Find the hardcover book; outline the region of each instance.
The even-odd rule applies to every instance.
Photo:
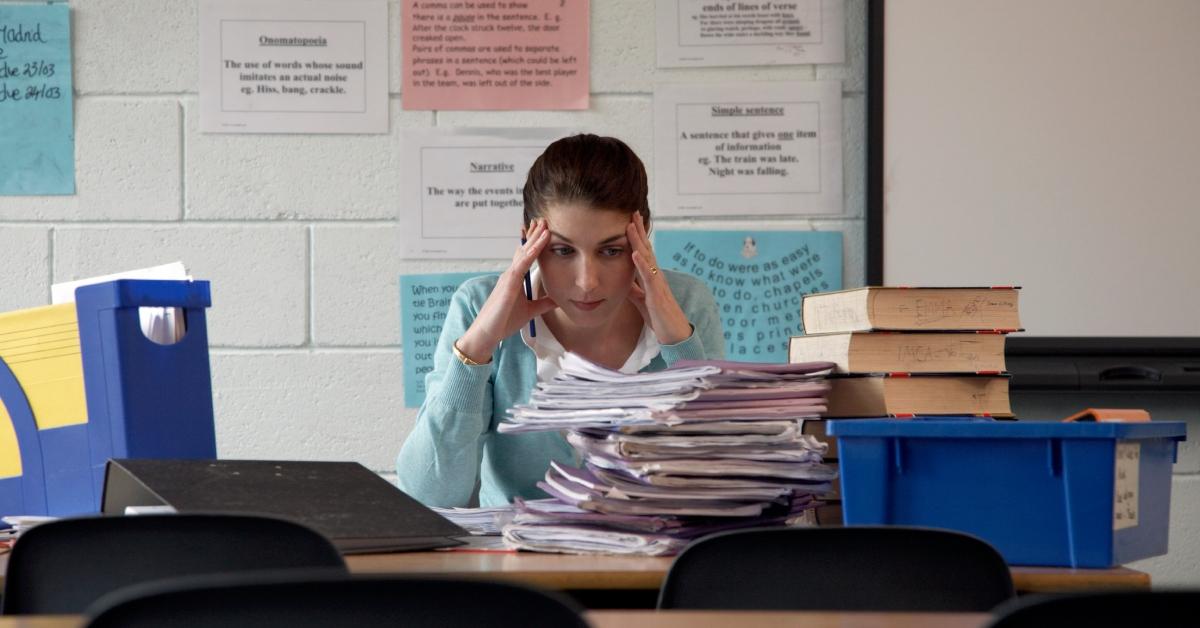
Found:
[[[805,295],[802,301],[802,314],[805,334],[810,334],[878,330],[950,331],[955,330],[1014,331],[1020,329],[1018,305],[1019,289],[1014,287],[868,287],[856,289]]]
[[[826,417],[864,417],[928,415],[985,415],[997,417],[1013,416],[1009,400],[1009,375],[872,374],[864,375],[832,376],[827,380],[831,386],[828,396]]]
[[[916,373],[983,372],[1005,372],[1005,336],[999,333],[967,332],[928,333],[918,332],[850,332],[796,336],[790,339],[789,362],[829,361],[836,364],[835,372],[847,373],[908,372]]]

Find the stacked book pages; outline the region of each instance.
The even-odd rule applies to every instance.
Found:
[[[554,499],[518,502],[513,520],[502,529],[507,544],[519,549],[575,553],[675,554],[693,538],[720,530],[805,520],[831,487],[837,473],[822,462],[825,445],[802,431],[802,422],[825,412],[827,362],[800,364],[759,364],[713,361],[680,363],[662,372],[626,374],[600,367],[570,353],[563,358],[561,372],[551,381],[538,384],[528,403],[513,408],[499,430],[505,433],[566,430],[566,438],[578,454],[579,467],[553,463],[539,486]]]
[[[870,287],[852,290],[806,295],[801,303],[805,334],[790,339],[789,362],[827,360],[835,364],[825,417],[851,417],[941,415],[1011,416],[1004,349],[1006,333],[1020,330],[1017,287],[943,288]]]

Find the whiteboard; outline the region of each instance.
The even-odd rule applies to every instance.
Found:
[[[1200,337],[1200,0],[922,0],[873,3],[872,10],[884,9],[882,133],[882,279],[888,285],[1020,285],[1022,321],[1028,335],[1062,337]]]

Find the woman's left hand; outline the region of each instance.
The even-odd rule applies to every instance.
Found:
[[[631,257],[635,266],[634,282],[628,298],[637,308],[662,345],[673,345],[685,340],[692,335],[691,324],[673,296],[664,274],[659,269],[652,250],[642,215],[635,211],[626,229],[627,237],[632,249]]]

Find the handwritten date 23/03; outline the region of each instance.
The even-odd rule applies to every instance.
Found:
[[[46,62],[41,60],[36,60],[31,62],[21,63],[14,65],[10,64],[6,61],[0,61],[0,79],[19,78],[49,78],[55,75],[55,64]]]

